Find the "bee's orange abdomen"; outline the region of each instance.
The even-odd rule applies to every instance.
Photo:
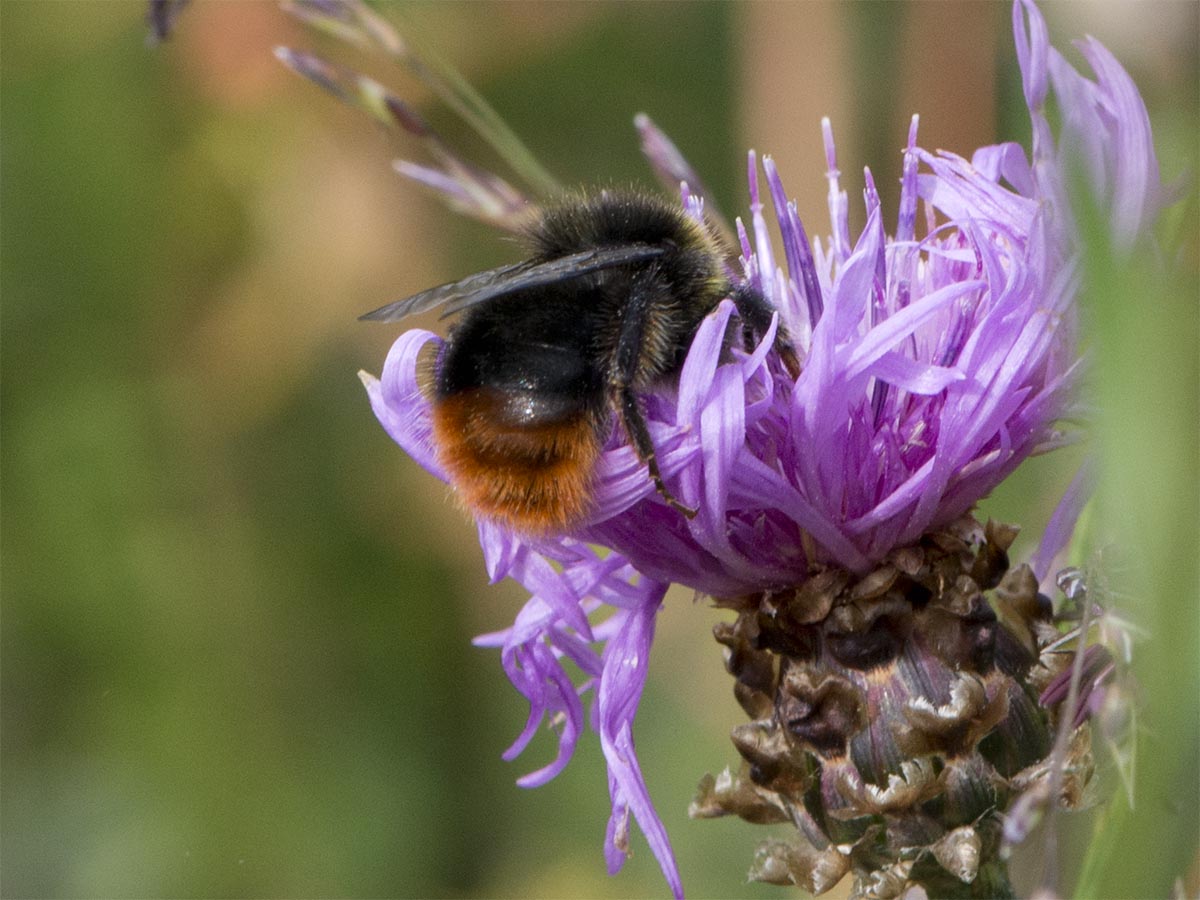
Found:
[[[504,422],[496,412],[505,400],[496,389],[476,388],[441,398],[434,404],[433,433],[440,463],[445,467],[464,504],[478,514],[503,522],[516,530],[537,534],[567,531],[584,517],[590,507],[593,472],[600,450],[600,443],[594,419],[581,409],[577,415],[549,424],[517,428]]]

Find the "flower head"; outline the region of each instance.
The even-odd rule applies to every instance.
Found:
[[[541,785],[563,770],[588,720],[582,696],[594,691],[592,717],[607,761],[612,808],[605,849],[611,872],[623,863],[631,815],[646,835],[676,896],[683,889],[667,836],[652,804],[633,749],[632,724],[646,676],[657,611],[668,585],[676,582],[723,601],[797,590],[823,571],[859,578],[927,536],[950,528],[1028,457],[1068,441],[1058,424],[1070,410],[1081,366],[1076,345],[1076,238],[1066,197],[1070,161],[1077,157],[1110,213],[1115,237],[1127,247],[1137,239],[1163,200],[1145,110],[1129,78],[1103,47],[1090,40],[1080,46],[1097,79],[1081,76],[1049,45],[1043,20],[1029,0],[1014,3],[1014,33],[1033,130],[1032,156],[1012,143],[980,148],[971,158],[920,149],[915,116],[903,158],[901,198],[890,232],[869,171],[865,183],[866,226],[852,235],[831,126],[824,122],[831,233],[811,241],[772,161],[749,156],[749,220],[736,223],[742,263],[733,278],[771,301],[801,351],[803,370],[794,382],[772,352],[773,329],[754,350],[728,349],[725,335],[735,307],[727,300],[702,323],[676,384],[642,398],[661,473],[679,500],[699,511],[692,520],[660,501],[639,457],[615,428],[596,466],[593,507],[571,535],[530,538],[483,519],[477,524],[489,576],[517,579],[532,595],[511,628],[476,641],[500,649],[505,672],[530,703],[529,723],[505,756],[517,756],[544,720],[559,722],[559,753],[550,764],[520,780],[526,786]],[[396,340],[379,379],[363,376],[374,411],[389,434],[424,468],[445,480],[432,439],[430,401],[418,384],[418,356],[441,338],[415,329]],[[929,747],[944,747],[936,724],[960,707],[975,710],[975,742],[1007,716],[1011,702],[971,680],[947,677],[949,695],[912,713],[910,726]],[[446,170],[408,168],[461,205],[484,180],[477,170],[465,170],[438,145]],[[652,162],[670,181],[691,170],[671,144],[643,117],[637,122]],[[702,188],[685,174],[683,205],[698,220],[705,214]],[[1056,142],[1043,111],[1050,84],[1062,109],[1062,134]],[[934,775],[916,765],[904,775],[907,793],[926,791]],[[967,837],[949,832],[938,846],[952,856],[975,847]],[[1009,542],[988,532],[985,550],[1003,555]],[[770,237],[772,224],[781,237],[783,260],[774,258]],[[817,621],[830,611],[819,604],[801,614]],[[583,673],[581,684],[567,676],[566,661]],[[504,216],[517,209],[505,185]],[[893,801],[881,796],[871,801],[880,811]]]

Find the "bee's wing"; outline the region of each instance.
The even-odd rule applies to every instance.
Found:
[[[360,316],[360,320],[387,322],[399,320],[407,316],[423,312],[443,304],[468,300],[475,302],[506,292],[511,279],[519,279],[532,268],[530,260],[477,273],[459,281],[441,285],[389,304]]]
[[[504,266],[472,275],[459,281],[438,286],[360,316],[361,320],[389,322],[445,304],[443,318],[469,307],[499,297],[535,287],[561,282],[606,269],[647,260],[662,254],[664,247],[641,243],[628,243],[588,249],[548,260],[531,260]]]

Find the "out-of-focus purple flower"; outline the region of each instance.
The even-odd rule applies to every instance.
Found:
[[[1099,644],[1091,644],[1084,649],[1080,665],[1079,696],[1073,706],[1071,721],[1073,727],[1077,727],[1098,711],[1103,704],[1103,688],[1115,671],[1115,663],[1107,648]],[[1048,707],[1055,706],[1068,699],[1073,672],[1068,668],[1055,677],[1038,699],[1041,704]]]
[[[145,17],[148,30],[147,39],[150,44],[158,44],[168,39],[172,34],[179,16],[190,0],[148,0]]]
[[[532,595],[512,627],[476,642],[500,648],[507,675],[530,703],[530,719],[505,758],[519,755],[543,720],[558,723],[557,759],[520,780],[524,786],[543,785],[566,766],[588,719],[582,696],[594,690],[591,724],[599,733],[608,768],[612,810],[605,842],[610,872],[624,861],[630,815],[646,835],[674,894],[683,892],[673,853],[638,766],[631,727],[646,677],[656,614],[668,584],[678,583],[719,599],[797,588],[819,567],[864,574],[892,552],[958,520],[1024,460],[1070,440],[1057,424],[1070,410],[1081,366],[1076,344],[1077,241],[1067,195],[1071,166],[1081,163],[1122,247],[1136,242],[1164,199],[1144,106],[1129,77],[1104,48],[1090,39],[1079,45],[1097,80],[1077,74],[1049,44],[1044,22],[1030,0],[1013,6],[1015,40],[1033,129],[1032,155],[1013,143],[980,148],[969,158],[919,148],[915,116],[903,160],[901,199],[890,236],[870,172],[865,182],[866,225],[857,236],[850,233],[847,195],[841,189],[832,129],[824,122],[831,229],[827,240],[810,240],[770,158],[760,165],[769,205],[762,200],[759,162],[750,154],[750,217],[738,224],[743,280],[774,303],[803,356],[803,371],[794,384],[771,352],[772,334],[753,352],[723,349],[733,303],[725,302],[703,323],[689,351],[677,388],[645,397],[645,408],[663,476],[681,502],[700,510],[690,521],[660,501],[644,467],[619,431],[610,438],[597,468],[594,509],[575,534],[536,540],[480,520],[479,536],[491,579],[516,578]],[[399,337],[378,379],[363,376],[375,413],[389,434],[421,465],[444,481],[431,440],[430,403],[417,384],[417,355],[438,336],[414,329]],[[690,171],[671,143],[643,119],[638,124],[655,166],[671,178]],[[1058,97],[1063,129],[1056,141],[1043,111],[1050,86]],[[700,187],[684,186],[684,205],[695,216],[703,211]],[[465,184],[447,169],[445,193],[459,200]],[[770,237],[772,224],[781,237],[783,260],[774,258]],[[584,675],[578,684],[567,675],[568,661]]]

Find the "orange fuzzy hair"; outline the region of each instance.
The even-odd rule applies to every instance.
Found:
[[[466,506],[474,513],[499,521],[519,531],[532,534],[562,533],[580,521],[590,508],[593,470],[600,451],[600,440],[594,420],[584,412],[564,422],[532,428],[503,427],[495,410],[504,399],[498,392],[479,387],[437,400],[433,409],[433,436],[439,459]]]

